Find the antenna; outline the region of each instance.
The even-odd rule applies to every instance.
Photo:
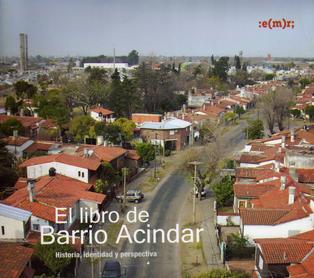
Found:
[[[113,68],[115,72],[115,47],[113,50],[113,55],[114,53],[113,58]]]

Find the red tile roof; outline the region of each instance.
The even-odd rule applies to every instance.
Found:
[[[84,149],[88,149],[93,151],[91,158],[96,159],[100,160],[98,161],[103,161],[110,162],[122,156],[127,154],[127,150],[121,147],[112,147],[104,146],[86,145],[81,145],[77,150],[76,152],[81,156],[79,157],[83,157],[84,153]]]
[[[139,154],[138,154],[136,150],[128,150],[127,154],[127,158],[134,160],[139,160],[141,158]]]
[[[16,138],[12,136],[10,136],[3,139],[3,141],[8,145],[17,146],[21,146],[26,143],[26,142],[30,140],[28,137],[24,137],[20,136],[16,137]]]
[[[101,114],[105,116],[113,114],[114,112],[108,109],[101,107],[95,107],[97,108],[92,108],[90,111],[97,113],[103,113]]]
[[[0,123],[2,123],[8,120],[9,119],[13,119],[13,118],[21,122],[22,126],[25,128],[36,128],[37,126],[42,120],[41,118],[32,117],[22,116],[16,116],[0,115]]]
[[[240,216],[243,224],[246,225],[275,225],[277,221],[278,221],[284,216],[290,212],[289,210],[281,209],[274,209],[248,208],[247,208],[240,209]]]
[[[287,269],[289,273],[289,277],[294,278],[313,278],[314,276],[314,253],[312,248],[312,250],[308,256],[307,256],[298,264],[293,265],[289,266],[288,267]]]
[[[268,161],[275,160],[276,154],[276,153],[274,150],[270,149],[271,150],[265,150],[265,152],[261,153],[245,153],[241,154],[239,161],[241,163],[259,164],[259,163]]]
[[[14,189],[19,189],[23,188],[27,186],[27,178],[24,178],[20,177],[16,182],[14,186],[16,188]]]
[[[312,250],[313,244],[300,240],[289,238],[278,238],[274,239],[256,239],[255,241],[259,246],[259,247],[262,252],[264,260],[267,264],[284,264],[297,263],[301,262],[304,257]]]
[[[40,218],[53,222],[55,222],[55,207],[62,207],[71,208],[79,200],[88,200],[101,204],[105,199],[105,195],[88,191],[91,189],[92,185],[81,182],[74,179],[59,175],[52,177],[46,176],[39,179],[35,186],[35,201],[30,203],[27,188],[25,187],[18,190],[2,202],[8,205],[14,206],[32,212],[32,214]]]
[[[279,185],[278,187],[278,182],[276,182],[277,184],[273,183],[269,183],[255,184],[257,183],[251,184],[247,184],[235,183],[233,186],[235,196],[239,198],[243,197],[248,198],[257,198],[261,196],[267,192],[273,190],[278,189]]]
[[[33,253],[33,249],[22,246],[16,243],[0,243],[0,256],[1,260],[0,269],[0,277],[7,278],[17,278],[21,276],[28,263],[30,260]]]
[[[25,152],[30,153],[32,153],[38,151],[44,151],[48,152],[51,147],[55,145],[55,143],[51,142],[42,142],[38,141],[40,142],[35,142],[26,149],[25,148]]]
[[[298,177],[298,181],[302,183],[314,183],[314,169],[297,169],[296,172]]]
[[[100,162],[94,159],[87,158],[83,157],[78,157],[78,156],[63,153],[59,154],[56,154],[43,156],[35,157],[29,159],[23,162],[20,166],[21,167],[27,167],[31,166],[36,165],[53,162],[57,162],[82,168],[92,170],[94,171],[98,169],[100,165]]]
[[[254,207],[264,208],[279,209],[291,209],[294,207],[298,207],[300,208],[304,206],[307,206],[309,202],[302,194],[299,188],[297,186],[296,189],[294,203],[290,205],[289,204],[288,202],[289,198],[289,185],[295,185],[290,183],[292,181],[287,179],[287,185],[286,189],[282,190],[278,189],[270,192],[267,192],[261,196],[260,197],[257,202],[253,201]]]
[[[133,113],[132,116],[132,121],[139,124],[139,123],[148,122],[161,122],[162,118],[162,115],[160,114],[155,114],[137,113]]]

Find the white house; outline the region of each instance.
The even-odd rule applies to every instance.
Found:
[[[34,141],[29,139],[30,138],[20,136],[14,137],[15,136],[11,136],[4,139],[4,140],[6,144],[6,148],[13,154],[18,158],[22,157],[25,150],[34,143]]]
[[[62,153],[60,154],[48,155],[44,156],[34,157],[23,162],[20,166],[22,168],[26,167],[27,171],[27,178],[37,179],[36,178],[49,175],[49,170],[54,169],[57,174],[63,175],[72,178],[76,179],[83,182],[88,183],[93,176],[101,164],[99,160],[92,159],[85,157],[80,157],[72,155]]]
[[[3,204],[0,204],[0,240],[22,240],[26,238],[30,230],[30,224],[31,212],[18,208]]]
[[[97,108],[92,108],[90,111],[90,115],[94,120],[103,122],[110,123],[114,121],[113,114],[114,112],[108,109],[101,107],[95,107]]]
[[[314,213],[307,213],[301,209],[294,211],[282,209],[261,209],[248,208],[240,210],[240,218],[241,216],[240,227],[241,233],[253,244],[254,239],[265,238],[282,238],[290,236],[311,230],[314,228]]]

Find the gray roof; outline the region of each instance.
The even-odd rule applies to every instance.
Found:
[[[12,218],[21,221],[28,221],[29,217],[31,216],[31,212],[21,209],[11,206],[6,205],[4,204],[0,204],[0,215],[10,218]]]
[[[169,118],[161,122],[145,122],[138,128],[143,129],[148,129],[161,130],[165,130],[180,129],[185,128],[191,126],[191,123],[180,119],[174,118]]]

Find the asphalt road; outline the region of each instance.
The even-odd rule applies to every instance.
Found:
[[[147,243],[139,244],[131,244],[125,243],[122,249],[125,252],[143,252],[148,251],[157,253],[157,257],[129,259],[121,260],[122,265],[127,268],[127,273],[126,277],[134,278],[151,277],[181,277],[181,273],[178,250],[178,244],[174,243],[163,243],[151,244]],[[186,196],[190,192],[191,187],[187,182],[182,174],[175,172],[164,182],[156,193],[152,200],[150,200],[147,208],[144,208],[150,213],[150,220],[149,222],[152,229],[162,229],[166,231],[171,228],[175,228],[175,224],[179,223],[180,210],[182,209]],[[134,228],[147,229],[146,223]]]

